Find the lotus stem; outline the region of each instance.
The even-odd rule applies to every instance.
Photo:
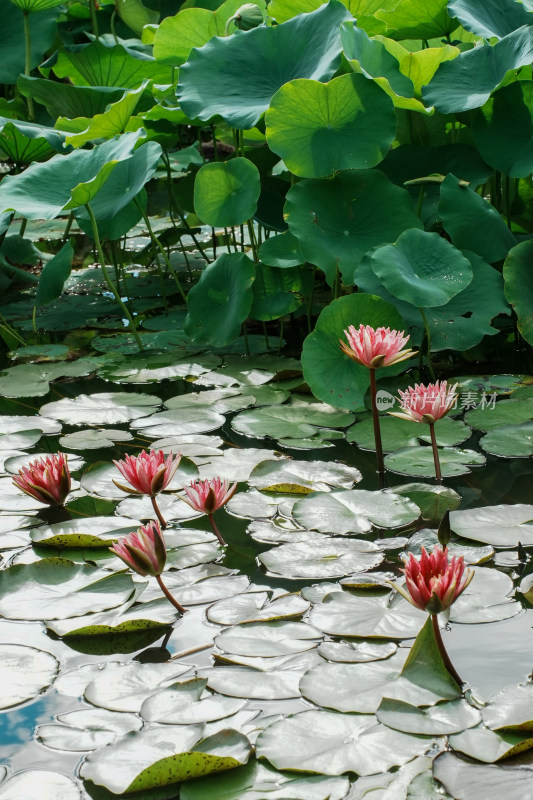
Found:
[[[156,579],[162,591],[165,596],[169,601],[180,613],[184,614],[188,611],[174,598],[165,585],[160,575],[156,575]]]
[[[141,214],[148,231],[151,240],[160,252],[167,267],[171,275],[175,282],[179,292],[184,302],[186,303],[186,296],[182,287],[178,276],[162,244],[153,231],[149,218],[136,197],[134,201]]]
[[[380,488],[382,488],[383,477],[385,470],[381,435],[379,417],[379,412],[377,406],[377,393],[375,371],[374,367],[369,369],[370,375],[371,402],[375,444],[376,452],[377,469],[380,482]]]
[[[431,442],[433,453],[434,462],[436,477],[438,483],[442,483],[442,477],[438,449],[435,432],[435,428],[434,423],[429,423],[430,430]]]
[[[25,44],[25,66],[24,75],[29,76],[31,72],[31,41],[30,18],[29,12],[27,10],[23,10],[23,20]],[[35,117],[34,112],[34,106],[32,96],[27,97],[28,116],[30,121],[33,121]]]
[[[213,530],[219,541],[219,542],[222,546],[226,546],[226,543],[221,534],[215,521],[214,516],[213,514],[209,514],[208,517]]]
[[[167,524],[164,518],[161,513],[156,500],[154,496],[151,496],[151,502],[155,513],[162,528],[166,528]]]
[[[431,333],[427,318],[422,307],[419,308],[421,314],[424,326],[426,338],[427,348],[426,354],[427,362],[428,369],[432,380],[435,381],[435,374],[431,358]]]
[[[464,682],[455,669],[448,655],[443,642],[438,619],[438,614],[430,614],[432,622],[435,639],[441,656],[445,666],[449,673],[459,686],[464,685]]]

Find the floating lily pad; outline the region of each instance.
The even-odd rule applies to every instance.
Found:
[[[207,679],[209,687],[215,691],[231,696],[254,699],[263,699],[276,700],[300,697],[299,682],[304,672],[320,658],[315,651],[309,651],[279,659],[268,658],[269,666],[261,668],[250,666],[233,666],[216,667],[203,671],[203,676]]]
[[[212,694],[206,690],[207,680],[197,678],[181,683],[175,683],[148,698],[143,704],[140,711],[141,717],[150,722],[186,725],[207,722],[224,718],[236,713],[246,705],[244,700]]]
[[[390,453],[406,447],[415,447],[419,445],[419,441],[430,443],[431,439],[427,425],[390,416],[381,417],[380,424],[383,450]],[[462,422],[446,417],[435,426],[435,431],[438,447],[450,447],[464,442],[471,434],[471,429]],[[348,429],[346,436],[347,441],[354,443],[363,449],[375,451],[374,427],[371,419],[365,419]]]
[[[459,541],[452,540],[447,545],[449,556],[463,557],[466,564],[482,564],[489,560],[494,556],[494,549],[490,546],[479,546],[470,544],[466,541],[457,542]],[[431,552],[435,545],[439,545],[438,534],[436,530],[426,528],[416,532],[410,538],[405,548],[406,554],[412,553],[418,558],[421,553],[421,548],[423,545],[427,552]]]
[[[190,665],[176,662],[170,662],[159,664],[144,664],[134,661],[130,663],[118,664],[109,664],[99,671],[96,677],[85,686],[85,696],[86,700],[96,706],[105,708],[114,711],[138,712],[146,699],[157,691],[170,685],[190,669]]]
[[[246,590],[250,584],[247,575],[229,575],[223,566],[206,563],[165,573],[165,583],[171,593],[175,594],[182,605],[187,606],[214,602],[220,599],[234,596]],[[157,584],[154,582],[149,584],[143,595],[139,598],[142,603],[160,597],[160,590]],[[205,561],[212,561],[213,555],[209,558]]]
[[[60,437],[59,442],[61,446],[70,450],[83,450],[98,449],[112,447],[118,442],[122,443],[131,441],[133,437],[129,432],[120,430],[108,429],[88,429],[79,431]]]
[[[453,531],[467,539],[478,541],[497,547],[516,547],[520,541],[524,546],[533,545],[533,505],[521,504],[513,505],[500,505],[450,512],[450,523]]]
[[[515,425],[525,422],[530,422],[533,417],[533,397],[526,397],[522,399],[516,399],[502,400],[497,403],[494,408],[477,408],[469,410],[465,415],[465,421],[470,425],[476,429],[484,431],[492,431],[503,425]]]
[[[16,800],[23,797],[29,800],[57,800],[60,796],[62,800],[80,800],[81,794],[77,784],[70,778],[63,774],[46,770],[30,769],[16,774],[0,783],[0,797],[4,800]]]
[[[420,514],[419,508],[407,498],[390,493],[361,490],[336,490],[328,493],[314,493],[298,501],[293,508],[294,520],[303,527],[317,530],[323,533],[344,535],[350,533],[367,533],[375,526],[383,528],[394,528],[409,524],[418,518]]]
[[[481,713],[464,700],[459,699],[422,709],[401,700],[393,700],[384,698],[376,712],[377,719],[384,724],[393,729],[409,733],[428,735],[454,734],[475,726],[481,721]]]
[[[215,643],[218,648],[227,653],[240,655],[268,657],[293,654],[314,648],[322,637],[322,632],[305,623],[278,621],[260,623],[251,623],[226,630],[216,637]]]
[[[52,654],[26,645],[2,643],[0,647],[0,708],[4,709],[17,705],[38,695],[52,683],[59,670],[59,662]],[[0,796],[2,796],[2,790],[0,786]]]
[[[129,422],[137,418],[150,415],[161,403],[159,398],[149,394],[115,392],[115,393],[98,393],[90,395],[80,395],[75,399],[66,398],[42,405],[39,413],[45,417],[50,417],[69,425],[105,425]]]
[[[345,636],[365,638],[383,638],[397,640],[412,638],[416,636],[426,619],[425,613],[414,607],[398,595],[392,596],[388,594],[370,597],[363,594],[350,594],[346,592],[332,592],[325,597],[321,604],[314,607],[309,616],[310,623],[325,632],[335,636]]]
[[[503,791],[507,800],[525,800],[530,789],[533,770],[529,765],[515,765],[511,768],[502,766],[478,764],[462,759],[451,753],[442,753],[434,762],[433,771],[435,777],[456,800],[500,800]]]
[[[247,492],[240,492],[233,496],[227,505],[227,511],[232,515],[252,519],[267,519],[276,516],[281,505],[285,505],[290,504],[286,508],[289,514],[297,497],[288,495],[266,495],[262,494],[256,490],[253,489]]]
[[[529,457],[533,455],[533,422],[525,422],[521,424],[503,425],[490,431],[480,441],[481,447],[488,453],[508,458],[525,457]]]
[[[532,733],[502,732],[496,732],[480,726],[454,735],[449,738],[450,745],[453,749],[465,754],[479,761],[490,763],[507,758],[533,748],[533,737]]]
[[[82,709],[57,715],[57,722],[52,724],[43,724],[36,727],[36,738],[46,746],[55,750],[76,751],[89,751],[109,744],[119,737],[130,731],[139,730],[142,726],[142,721],[134,714],[113,712],[103,709]]]
[[[259,464],[264,461],[270,465],[282,459],[288,459],[285,455],[273,450],[254,448],[233,448],[225,451],[219,451],[220,455],[206,463],[199,465],[199,476],[201,480],[211,479],[222,475],[231,482],[241,482],[248,481],[251,474]]]
[[[457,492],[450,488],[442,485],[434,485],[422,483],[409,483],[396,486],[391,490],[385,490],[410,498],[420,509],[422,519],[440,521],[447,510],[455,510],[460,505],[461,497]]]
[[[182,409],[170,410],[158,413],[144,419],[138,419],[131,424],[131,430],[135,430],[144,435],[154,438],[174,435],[178,429],[181,435],[190,434],[197,434],[216,430],[224,424],[225,418],[221,413],[200,408]]]
[[[14,416],[0,416],[0,425],[3,434],[14,433],[22,431],[32,430],[38,428],[45,434],[53,435],[61,432],[61,425],[58,421],[37,415],[31,416],[26,415]]]
[[[310,608],[310,603],[297,594],[286,594],[269,602],[267,592],[255,592],[235,596],[228,600],[220,600],[208,609],[207,614],[209,621],[223,625],[233,625],[251,622],[270,621],[302,616]]]
[[[346,412],[341,411],[325,404],[310,404],[306,406],[279,406],[256,409],[241,412],[232,421],[232,427],[239,433],[256,438],[299,438],[315,434],[317,427],[345,427],[353,421],[353,416]]]
[[[398,474],[420,477],[435,477],[435,469],[432,448],[428,447],[407,447],[385,456],[385,467]],[[453,447],[449,447],[438,450],[442,476],[449,477],[470,473],[470,467],[486,463],[484,456],[472,450]]]
[[[505,573],[482,567],[476,567],[474,571],[474,577],[469,585],[455,602],[450,610],[450,621],[464,623],[479,623],[494,622],[505,619],[509,619],[522,611],[522,606],[510,596],[514,589],[512,581]]]
[[[373,568],[381,563],[383,556],[380,550],[372,543],[355,540],[341,540],[329,537],[317,537],[317,539],[281,545],[259,555],[259,559],[270,573],[293,579],[322,579],[345,576],[355,572]]]
[[[391,642],[382,643],[337,641],[328,641],[319,645],[318,652],[329,661],[349,663],[357,663],[387,659],[397,651],[397,645]]]
[[[313,492],[327,492],[334,488],[350,489],[354,484],[362,479],[362,475],[358,469],[334,462],[306,461],[297,461],[291,460],[277,462],[263,461],[254,468],[248,480],[249,485],[253,486],[263,491],[302,494]]]
[[[167,627],[175,623],[178,615],[175,608],[164,598],[112,611],[92,614],[67,620],[53,621],[47,623],[47,628],[60,637],[79,636],[103,636],[116,635]]]
[[[75,519],[35,528],[30,532],[32,542],[41,546],[60,547],[101,547],[113,544],[117,539],[130,533],[135,527],[135,522],[127,518],[107,517],[93,517],[85,519]]]
[[[483,719],[486,726],[494,730],[506,730],[525,731],[533,729],[533,683],[526,683],[507,687],[489,699],[488,704],[482,709]]]

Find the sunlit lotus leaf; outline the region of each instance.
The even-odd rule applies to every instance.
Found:
[[[3,709],[15,706],[38,695],[52,683],[59,670],[59,662],[51,653],[21,644],[15,644],[1,643],[0,648],[0,708]],[[2,790],[0,786],[0,796],[2,796]]]
[[[191,408],[187,409],[174,409],[157,413],[143,419],[134,420],[130,428],[152,438],[165,437],[175,434],[178,429],[181,435],[191,434],[197,434],[212,431],[221,427],[225,421],[225,417],[221,414],[213,411],[200,408]]]
[[[227,729],[204,740],[204,725],[168,726],[127,734],[113,744],[95,751],[87,757],[81,768],[81,776],[117,794],[127,793],[169,785],[199,776],[234,768],[248,761],[250,750],[248,739],[236,731]]]
[[[174,571],[165,572],[165,583],[171,592],[176,595],[181,603],[185,606],[214,602],[220,599],[237,595],[249,588],[249,578],[245,575],[234,575],[231,571],[219,564],[206,563]],[[152,600],[161,596],[160,590],[156,582],[152,582],[138,599],[143,603]]]
[[[213,161],[202,166],[196,175],[194,186],[194,209],[197,216],[203,223],[215,227],[229,227],[243,224],[255,214],[260,193],[260,175],[256,166],[246,158],[237,157],[229,161]]]
[[[302,530],[291,521],[283,518],[279,518],[272,521],[257,521],[253,522],[248,526],[247,531],[253,539],[259,542],[270,544],[274,544],[293,543],[310,540],[316,540],[316,534],[310,531]]]
[[[66,143],[75,147],[80,147],[89,142],[101,139],[109,139],[124,132],[128,122],[149,82],[144,80],[137,88],[125,92],[120,99],[109,103],[105,111],[90,118],[78,118],[76,122],[77,132],[72,132],[66,139]],[[56,124],[60,129],[63,123],[66,130],[73,130],[74,126],[69,120],[64,120],[60,117]],[[151,150],[157,161],[157,154],[161,152],[159,147],[156,143],[152,143]]]
[[[298,240],[288,230],[280,234],[271,236],[262,243],[259,249],[259,256],[262,263],[273,267],[284,268],[290,268],[304,264],[306,259],[301,253]]]
[[[395,185],[382,173],[376,170],[343,170],[326,182],[319,179],[305,179],[293,185],[288,192],[285,207],[285,214],[291,233],[299,240],[302,253],[308,261],[324,271],[329,284],[333,285],[337,269],[345,276],[352,277],[354,269],[368,250],[375,246],[394,242],[403,231],[409,228],[421,228],[421,222],[414,212],[410,197],[406,190]]]
[[[45,434],[53,435],[61,432],[61,425],[58,421],[37,415],[29,416],[25,415],[15,416],[6,416],[0,416],[0,426],[4,435],[24,431],[39,429]]]
[[[399,596],[389,594],[369,596],[364,593],[352,594],[345,592],[332,592],[326,596],[322,603],[312,609],[309,618],[311,624],[327,633],[336,636],[347,636],[363,638],[383,638],[397,640],[415,637],[426,620],[426,615]]]
[[[441,703],[431,707],[422,709],[401,700],[393,700],[385,697],[376,712],[377,719],[384,724],[393,729],[409,733],[428,735],[454,734],[475,726],[481,721],[481,713],[462,699]]]
[[[333,462],[288,461],[274,462],[266,460],[258,464],[252,472],[248,480],[249,484],[263,491],[302,494],[307,494],[314,491],[328,492],[333,488],[342,488],[349,489],[362,478],[361,473],[355,468]]]
[[[253,127],[269,106],[271,98],[282,85],[293,78],[305,78],[323,81],[332,77],[341,61],[340,23],[349,17],[347,9],[341,3],[333,1],[310,13],[304,14],[282,25],[271,27],[262,26],[235,36],[215,37],[202,47],[191,52],[188,62],[180,68],[180,79],[177,93],[180,106],[191,119],[209,120],[214,115],[221,115],[232,127],[246,129]],[[264,79],[259,86],[256,79],[258,67]],[[295,49],[293,45],[298,40],[302,45]],[[320,52],[320,59],[316,58],[316,52]]]
[[[350,64],[357,71],[361,70],[364,75],[375,80],[392,98],[394,103],[400,107],[424,111],[424,106],[413,98],[414,88],[412,80],[400,71],[399,58],[387,49],[385,42],[375,38],[370,38],[363,28],[350,21],[342,24],[341,33],[344,53]]]
[[[167,600],[163,598],[117,610],[88,615],[67,620],[52,621],[47,623],[47,628],[60,637],[77,636],[99,636],[116,635],[167,627],[176,622],[177,612]]]
[[[234,714],[245,706],[245,700],[210,694],[206,689],[207,680],[197,678],[185,682],[175,683],[151,696],[143,704],[140,711],[141,717],[145,720],[152,722],[181,725],[208,722],[224,718]]]
[[[515,425],[525,422],[530,422],[533,417],[533,397],[524,397],[519,399],[500,400],[494,407],[477,408],[469,409],[465,415],[465,421],[477,430],[488,431],[492,431],[503,425],[511,424]]]
[[[36,732],[37,739],[46,746],[55,750],[76,751],[89,751],[109,744],[119,737],[130,731],[139,730],[142,726],[142,721],[134,714],[114,712],[103,709],[81,709],[57,715],[57,723],[37,725]]]
[[[118,392],[98,393],[88,395],[80,395],[74,399],[66,398],[42,405],[39,413],[43,416],[58,420],[69,425],[105,425],[129,422],[150,415],[160,405],[161,401],[158,397],[149,394]]]
[[[220,600],[207,610],[207,618],[212,622],[227,626],[252,622],[257,622],[277,620],[302,616],[310,608],[310,603],[302,598],[299,594],[287,594],[269,601],[268,592],[255,592],[235,596],[228,600]]]
[[[451,753],[442,753],[433,763],[433,775],[456,800],[499,800],[504,793],[506,800],[525,800],[530,789],[533,771],[530,765],[513,765],[513,767],[479,764],[464,760]]]
[[[79,48],[61,50],[53,67],[54,74],[59,78],[68,78],[75,86],[105,86],[120,87],[124,89],[136,89],[144,79],[150,79],[163,84],[172,83],[172,71],[170,67],[158,63],[151,57],[135,49],[130,49],[119,44],[105,45],[100,41],[96,40]]]
[[[387,29],[387,34],[395,39],[407,39],[414,38],[431,39],[449,34],[456,28],[457,24],[455,20],[451,18],[447,11],[447,2],[443,0],[409,0],[400,6],[395,3],[382,5],[375,13],[376,19],[385,22]]]
[[[261,408],[242,412],[232,419],[232,427],[239,433],[256,438],[298,438],[315,434],[318,427],[345,427],[353,421],[353,416],[347,413],[323,404],[310,404],[308,408],[288,405]]]
[[[47,558],[30,565],[15,565],[0,573],[0,615],[10,619],[57,619],[82,615],[115,607],[125,602],[132,593],[134,586],[131,576],[127,574],[115,574],[86,565],[81,566],[62,558]]]
[[[524,25],[533,24],[533,15],[524,3],[517,3],[512,0],[485,0],[482,6],[478,6],[474,0],[449,0],[448,7],[451,14],[456,17],[466,30],[488,39],[495,37],[499,39],[503,37]]]
[[[334,662],[353,663],[357,663],[382,660],[388,658],[395,653],[397,649],[397,645],[391,642],[381,643],[337,641],[339,642],[327,641],[319,645],[318,650],[319,654],[328,660]]]
[[[452,530],[461,536],[498,547],[516,547],[520,541],[524,546],[533,545],[533,505],[521,504],[514,505],[499,505],[451,512],[450,519]]]
[[[129,432],[116,429],[87,429],[61,436],[58,443],[63,447],[69,450],[82,450],[100,449],[114,446],[117,442],[121,443],[130,441],[133,437]]]
[[[362,490],[341,490],[327,492],[316,492],[298,501],[294,506],[293,513],[295,521],[303,527],[330,534],[367,533],[371,531],[373,526],[385,528],[395,528],[411,523],[420,516],[419,507],[407,498],[391,493]]]
[[[268,464],[274,464],[283,459],[288,459],[285,455],[273,450],[254,448],[232,448],[219,453],[220,455],[206,463],[200,464],[198,470],[200,479],[204,480],[222,476],[231,482],[241,482],[248,481],[252,472],[256,469],[257,465],[266,460]]]
[[[285,621],[251,623],[229,629],[218,635],[215,640],[216,646],[223,651],[230,654],[268,657],[293,654],[314,648],[322,637],[322,632],[305,623]]]
[[[466,564],[482,564],[491,559],[494,554],[494,550],[490,545],[484,546],[473,545],[464,540],[458,541],[454,539],[449,542],[447,546],[450,558],[452,556],[463,557]],[[437,530],[425,528],[413,534],[406,545],[405,550],[406,555],[412,552],[418,559],[421,553],[422,546],[430,553],[436,545],[439,545]]]
[[[533,748],[533,735],[529,732],[520,732],[494,731],[481,726],[450,736],[449,741],[451,748],[479,761],[490,763],[507,758]]]
[[[437,110],[445,114],[481,107],[488,99],[491,93],[501,82],[508,71],[517,69],[530,63],[533,51],[533,43],[530,26],[523,25],[518,29],[508,34],[494,45],[485,44],[464,52],[457,58],[452,61],[441,64],[431,82],[422,92],[425,104],[435,106]]]
[[[383,416],[380,421],[380,427],[384,452],[393,452],[405,447],[416,447],[420,441],[430,442],[430,435],[426,426],[419,423],[390,416]],[[436,425],[435,430],[438,446],[449,447],[460,444],[470,437],[471,429],[461,421],[445,417]],[[373,425],[371,419],[365,419],[348,429],[346,436],[347,442],[353,442],[363,449],[368,450],[375,450],[375,442]]]
[[[280,495],[267,495],[263,494],[253,489],[247,492],[239,492],[232,497],[226,507],[227,511],[233,516],[242,517],[250,519],[268,519],[276,516],[281,504],[292,503],[288,509],[290,514],[296,496]]]
[[[522,611],[522,605],[510,596],[513,591],[513,582],[505,573],[496,570],[483,567],[476,567],[474,577],[469,585],[455,602],[450,610],[450,620],[459,623],[477,623],[494,622],[505,619],[509,619]]]
[[[507,687],[489,699],[488,703],[482,710],[483,720],[486,726],[494,730],[511,730],[524,732],[533,729],[533,683],[526,683]]]
[[[0,783],[0,799],[5,800],[17,800],[23,797],[29,800],[57,800],[60,796],[62,800],[81,800],[81,794],[77,784],[70,778],[63,774],[46,770],[30,769],[16,774]],[[2,776],[0,773],[0,781]]]
[[[435,469],[432,448],[428,447],[407,447],[385,456],[385,466],[392,471],[404,475],[419,477],[435,477]],[[440,448],[439,454],[442,476],[448,477],[470,473],[470,467],[486,463],[484,456],[472,450],[453,447]]]
[[[34,528],[30,534],[32,542],[41,546],[62,547],[100,547],[113,544],[119,537],[127,535],[135,527],[135,523],[126,518],[108,517],[93,517],[85,519],[75,519]]]
[[[97,676],[86,685],[85,692],[85,698],[93,705],[115,711],[139,712],[144,700],[159,690],[174,683],[177,679],[191,669],[191,665],[177,662],[170,662],[158,664],[142,664],[133,660],[132,662],[121,664],[109,664],[99,671]]]
[[[296,769],[333,775],[338,775],[347,772],[356,772],[360,775],[373,774],[407,762],[427,749],[428,740],[393,731],[377,723],[374,715],[343,715],[321,710],[309,710],[286,718],[270,726],[259,735],[257,743],[257,755],[266,759],[279,769]]]
[[[324,776],[295,776],[288,773],[281,773],[267,765],[253,760],[246,766],[215,777],[208,777],[185,784],[180,788],[180,800],[210,800],[215,796],[220,800],[259,800],[259,795],[276,800],[282,797],[289,797],[293,800],[341,800],[346,796],[349,786],[347,778],[332,778]]]
[[[314,540],[309,540],[281,545],[259,555],[259,559],[270,573],[293,579],[324,579],[344,576],[377,566],[383,559],[383,553],[372,543],[355,539],[343,540],[331,537],[318,537]]]
[[[266,658],[262,660],[270,663],[262,667],[232,665],[201,670],[201,674],[207,679],[209,687],[213,690],[229,696],[257,699],[279,700],[300,697],[299,682],[304,672],[320,658],[315,651],[308,651],[294,656],[288,656],[283,659]]]

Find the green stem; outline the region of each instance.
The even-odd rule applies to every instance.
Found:
[[[150,498],[155,513],[161,526],[163,529],[167,527],[167,523],[161,513],[156,500],[154,496],[151,496]]]
[[[216,524],[213,514],[209,514],[208,517],[213,530],[219,541],[219,542],[222,546],[226,546],[226,543],[221,535],[219,530]]]
[[[134,201],[142,216],[153,244],[155,245],[160,252],[164,260],[167,267],[175,282],[179,292],[184,302],[187,303],[186,296],[180,283],[179,278],[172,265],[162,244],[153,231],[149,218],[136,197]]]
[[[172,183],[170,183],[170,194],[173,207],[179,217],[182,224],[187,230],[187,232],[191,237],[196,247],[208,264],[209,260],[201,245],[184,215],[176,204],[175,205],[174,196],[172,190]],[[168,157],[168,153],[163,149],[162,157],[167,166],[167,176],[171,174],[170,162]]]
[[[27,218],[23,218],[21,222],[20,228],[19,231],[19,236],[22,238],[24,235],[27,226],[27,222],[28,222]]]
[[[421,314],[424,326],[426,336],[427,346],[426,356],[427,358],[427,364],[432,380],[435,381],[435,374],[431,358],[431,334],[428,322],[425,314],[423,308],[419,308]]]
[[[253,259],[255,263],[259,263],[259,258],[258,251],[252,219],[247,220],[247,224],[251,245],[252,247]]]
[[[277,355],[280,356],[283,340],[284,329],[284,325],[283,318],[280,318],[279,338],[278,345]]]
[[[95,0],[89,0],[91,23],[93,31],[96,41],[100,40],[99,39],[98,23],[97,19],[96,10]],[[113,31],[113,35],[115,35],[114,30]]]
[[[68,218],[64,233],[63,234],[62,241],[65,242],[67,241],[74,219],[74,213],[75,212],[71,211]]]
[[[442,483],[442,477],[438,449],[434,427],[434,423],[429,423],[431,440],[431,446],[432,444],[434,462],[436,477],[438,483]]]
[[[451,661],[445,648],[440,630],[437,614],[432,614],[431,617],[435,639],[441,656],[445,666],[449,673],[459,686],[463,686],[464,682],[458,674]]]
[[[165,585],[160,575],[155,576],[160,588],[165,596],[169,601],[179,612],[183,614],[187,612],[187,611],[171,594]]]
[[[311,265],[312,273],[312,283],[310,291],[306,308],[306,312],[308,327],[308,333],[310,334],[312,331],[311,318],[313,301],[315,284],[316,280],[316,267],[313,265]]]
[[[420,187],[417,208],[417,215],[421,220],[421,215],[423,200],[425,192],[425,186],[421,183]]]
[[[25,68],[24,75],[29,76],[31,72],[31,41],[30,18],[29,12],[25,9],[23,12],[24,36],[25,40]],[[29,120],[33,121],[35,117],[33,100],[29,95],[27,98],[28,114]]]
[[[85,206],[91,222],[93,237],[105,282],[110,290],[128,322],[131,327],[131,331],[134,337],[139,350],[143,351],[143,346],[133,318],[129,310],[123,301],[108,273],[103,252],[96,219],[88,202]]]
[[[370,368],[370,377],[371,399],[372,414],[376,452],[376,456],[378,476],[380,477],[380,487],[385,470],[381,434],[380,430],[379,413],[377,406],[377,392],[375,372],[375,368]]]

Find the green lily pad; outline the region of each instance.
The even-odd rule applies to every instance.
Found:
[[[130,430],[136,430],[140,433],[152,438],[168,436],[175,434],[178,425],[180,435],[195,434],[216,430],[224,424],[225,419],[223,415],[217,412],[198,408],[174,409],[153,414],[142,419],[134,420],[130,426]]]
[[[247,159],[238,157],[226,162],[211,162],[202,166],[196,175],[194,186],[194,208],[196,214],[202,222],[213,227],[229,227],[243,224],[253,216],[256,210],[260,192],[260,176],[257,167]]]
[[[206,689],[207,680],[197,678],[181,683],[176,683],[150,696],[143,704],[140,711],[141,717],[148,722],[185,725],[207,722],[222,719],[236,713],[246,705],[245,700],[210,694]]]
[[[385,467],[398,474],[420,477],[435,477],[435,470],[432,447],[412,447],[404,448],[385,456]],[[484,456],[472,450],[448,447],[438,450],[442,476],[448,477],[470,473],[470,467],[486,463]]]
[[[409,483],[396,486],[391,491],[395,494],[407,497],[419,507],[422,519],[440,522],[445,512],[448,510],[452,511],[458,508],[462,499],[459,494],[451,488],[440,485],[434,485],[422,483]],[[439,424],[436,431],[437,437],[439,436]],[[444,423],[448,417],[441,421]]]
[[[223,598],[234,597],[249,588],[249,579],[244,575],[233,575],[223,567],[209,563],[207,557],[204,563],[189,567],[184,564],[185,568],[165,573],[165,583],[170,591],[174,594],[184,606],[212,603]],[[142,603],[161,596],[160,590],[156,583],[151,583],[139,599]],[[211,553],[211,562],[214,557]]]
[[[450,621],[466,624],[493,622],[511,618],[522,611],[522,605],[511,596],[514,590],[512,580],[503,573],[496,570],[477,566],[474,571],[474,577],[469,585],[455,602],[450,610]]]
[[[504,425],[489,432],[480,440],[480,444],[484,451],[491,454],[509,458],[524,457],[529,457],[533,455],[533,422],[525,422],[521,424],[511,425]]]
[[[320,658],[315,651],[307,651],[294,656],[289,656],[279,659],[268,658],[269,665],[262,668],[250,666],[228,666],[211,668],[203,672],[211,689],[226,695],[243,698],[276,700],[300,697],[299,682],[304,672]]]
[[[59,670],[59,662],[51,653],[28,646],[19,644],[1,643],[0,648],[0,708],[3,709],[12,707],[37,696],[53,682]],[[3,790],[0,786],[0,797]]]
[[[533,729],[533,684],[527,683],[515,686],[507,687],[489,699],[488,704],[482,709],[483,719],[486,726],[494,730],[503,730],[527,731]]]
[[[261,553],[258,558],[270,573],[293,579],[323,579],[344,576],[378,566],[384,557],[374,544],[354,539],[345,540],[329,537],[320,537],[320,540],[309,540],[281,545],[268,551]]]
[[[315,648],[323,633],[305,623],[285,621],[251,623],[229,629],[216,636],[215,645],[221,650],[227,653],[248,656],[259,656],[268,657],[293,654]]]
[[[177,612],[165,598],[120,609],[87,615],[68,620],[51,621],[47,623],[47,628],[60,637],[83,636],[99,636],[117,635],[168,627],[176,622]]]
[[[54,750],[61,750],[78,752],[93,750],[111,743],[119,737],[130,731],[139,730],[142,726],[142,722],[136,715],[132,714],[114,712],[103,709],[81,709],[57,715],[57,723],[37,725],[36,732],[37,739],[46,746]]]
[[[434,760],[433,771],[435,777],[456,800],[498,800],[503,789],[507,800],[524,800],[531,784],[532,771],[530,766],[514,765],[512,769],[508,767],[475,763],[462,759],[447,751]]]
[[[81,800],[81,794],[77,784],[70,778],[63,774],[46,770],[30,769],[18,773],[0,783],[0,797],[4,800],[14,800],[21,797],[31,798],[35,796],[36,786],[39,800],[56,800],[60,797],[64,800]]]
[[[494,556],[494,549],[490,546],[480,546],[471,544],[464,540],[459,541],[451,540],[447,546],[450,557],[463,557],[466,564],[474,564],[478,565],[484,563]],[[437,530],[427,529],[422,529],[411,536],[405,548],[406,554],[411,553],[418,558],[420,555],[422,546],[429,552],[433,551],[434,546],[439,544],[438,535]]]
[[[262,263],[273,267],[284,268],[291,268],[305,263],[305,259],[300,250],[300,246],[298,240],[288,230],[278,235],[272,236],[261,244],[259,250],[259,256]]]
[[[465,421],[477,430],[488,431],[493,431],[503,425],[517,425],[523,423],[530,422],[533,417],[533,397],[525,397],[521,399],[516,399],[502,400],[497,403],[494,408],[484,408],[480,407],[469,410],[465,415]]]
[[[384,453],[393,452],[406,447],[417,447],[420,441],[430,443],[431,438],[426,426],[416,422],[389,416],[383,416],[380,420],[380,427]],[[450,447],[461,443],[470,437],[471,429],[461,421],[446,417],[439,421],[435,428],[435,432],[438,446],[443,447]],[[375,450],[374,427],[371,419],[364,419],[348,429],[346,436],[347,441],[353,443],[366,450]]]
[[[82,450],[101,449],[114,446],[118,442],[129,442],[133,437],[129,432],[116,429],[102,429],[98,430],[93,428],[79,431],[60,437],[59,442],[62,447],[73,450]]]
[[[275,438],[297,438],[315,433],[318,427],[345,427],[353,421],[353,416],[345,412],[325,404],[308,404],[300,406],[284,405],[267,407],[244,411],[234,417],[231,424],[233,429],[242,434],[256,438],[270,437]]]
[[[469,509],[451,512],[450,519],[451,529],[461,536],[488,544],[497,547],[516,547],[519,542],[526,546],[533,545],[533,505],[521,504],[509,505],[487,506],[483,508]]]
[[[350,594],[346,592],[332,592],[325,597],[321,604],[314,607],[309,616],[310,624],[334,636],[347,636],[361,638],[381,638],[397,640],[412,638],[416,636],[426,619],[426,615],[396,594],[392,598],[390,593],[370,597],[364,593]]]
[[[86,519],[76,519],[35,528],[30,533],[32,542],[41,546],[60,547],[100,547],[113,544],[117,539],[130,533],[136,523],[125,518],[107,517],[93,517]]]
[[[388,658],[396,652],[397,646],[393,642],[377,643],[368,642],[328,641],[319,645],[318,652],[329,661],[348,663],[358,663],[382,660]]]
[[[395,700],[384,698],[376,712],[377,719],[382,723],[393,729],[409,733],[428,735],[438,735],[459,733],[466,729],[476,726],[481,720],[481,713],[462,699],[455,700],[422,709],[401,700]]]
[[[302,616],[310,607],[310,603],[302,598],[299,594],[287,594],[269,601],[268,592],[252,592],[231,597],[229,600],[221,600],[217,602],[207,610],[207,617],[209,621],[226,626],[253,622],[276,621]]]
[[[257,488],[262,491],[303,494],[319,491],[327,492],[334,488],[350,489],[354,484],[362,479],[361,473],[355,468],[338,463],[332,463],[316,461],[297,461],[291,460],[279,461],[261,461],[252,471],[248,480],[249,485]]]
[[[465,754],[479,761],[490,763],[504,759],[533,748],[533,737],[531,733],[497,732],[482,727],[478,727],[450,736],[449,742],[452,749]]]
[[[387,492],[372,492],[364,490],[335,490],[328,493],[314,492],[296,503],[293,509],[294,520],[303,527],[330,534],[368,533],[374,526],[384,528],[394,528],[409,524],[418,518],[420,514],[419,508],[407,498]]]
[[[127,423],[138,418],[150,415],[160,405],[161,401],[158,397],[149,394],[118,392],[88,394],[81,394],[76,399],[66,398],[42,405],[40,412],[42,416],[58,420],[70,425],[82,425],[88,423],[94,425],[105,425],[121,423]]]
[[[134,661],[130,663],[108,664],[98,671],[95,677],[85,685],[85,696],[86,700],[96,706],[115,711],[138,712],[145,700],[157,691],[171,685],[180,677],[190,669],[190,665],[176,662],[169,662],[157,664],[144,664]]]

